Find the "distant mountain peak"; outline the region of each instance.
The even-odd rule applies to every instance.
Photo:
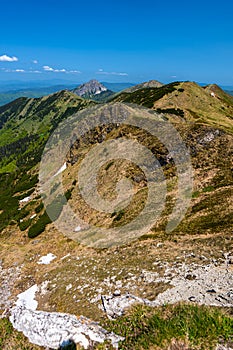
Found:
[[[102,93],[107,91],[108,90],[103,84],[98,81],[94,79],[93,79],[83,84],[74,89],[73,92],[77,95],[81,97],[89,97],[101,94]]]
[[[147,81],[136,85],[125,90],[124,91],[124,92],[131,93],[138,90],[146,88],[158,88],[164,85],[160,82],[156,80],[149,80],[151,81]]]

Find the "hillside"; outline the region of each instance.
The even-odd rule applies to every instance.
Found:
[[[0,106],[11,102],[18,98],[24,97],[31,98],[37,98],[63,90],[72,90],[73,89],[78,90],[78,88],[75,88],[76,84],[71,82],[67,81],[62,84],[56,84],[56,82],[46,82],[46,81],[41,84],[37,82],[37,84],[30,83],[30,84],[23,83],[19,84],[0,85]],[[99,98],[106,98],[112,95],[111,91],[116,93],[135,85],[131,83],[112,83],[104,82],[101,84],[107,88],[107,92],[106,92]],[[98,96],[96,94],[95,99],[98,99]]]
[[[41,87],[21,88],[15,87],[14,90],[7,90],[6,88],[2,92],[0,88],[0,106],[11,102],[18,98],[24,97],[31,98],[37,98],[63,90],[72,88],[74,84],[68,84],[66,85],[58,85]]]
[[[0,107],[0,184],[1,193],[0,216],[0,228],[1,230],[8,225],[10,221],[18,220],[23,215],[23,211],[19,213],[19,200],[23,198],[21,193],[25,190],[28,194],[33,191],[38,180],[38,165],[40,161],[42,153],[49,136],[55,129],[60,122],[76,112],[93,104],[93,102],[89,102],[68,91],[60,91],[60,92],[40,98],[33,99],[25,98],[18,99],[4,106]],[[20,197],[13,197],[17,193]]]
[[[124,90],[124,92],[129,93],[135,92],[135,91],[147,88],[154,88],[163,87],[161,86],[165,85],[160,82],[156,80],[149,80],[151,81],[141,83],[128,88]]]
[[[81,315],[98,322],[108,331],[126,339],[119,342],[119,349],[198,350],[221,349],[219,345],[232,347],[232,308],[233,304],[232,287],[233,270],[232,231],[232,197],[233,99],[216,85],[203,87],[191,82],[177,82],[159,87],[147,87],[131,92],[123,92],[113,97],[110,103],[97,105],[93,102],[85,100],[70,92],[65,91],[38,99],[20,99],[0,108],[0,142],[2,155],[0,179],[1,267],[0,310],[11,308],[18,295],[32,287],[36,290],[34,297],[38,304],[36,312],[34,308],[21,317],[29,317],[30,322],[19,323],[21,309],[16,308],[13,312],[15,319],[13,323],[33,340],[37,339],[33,317],[41,328],[40,348],[59,348],[52,345],[52,339],[57,345],[67,330],[58,331],[59,319],[70,323],[69,317],[54,312],[76,315],[82,325],[82,337],[86,337],[89,349],[111,349],[109,334],[97,328],[96,324],[89,329],[87,319],[79,319]],[[147,231],[139,232],[132,238],[120,236],[124,227],[140,215],[148,200],[151,181],[143,167],[147,163],[151,166],[149,153],[136,159],[136,144],[146,148],[159,161],[164,178],[158,176],[159,186],[155,198],[159,198],[165,182],[165,202],[159,217]],[[190,153],[193,170],[193,186],[191,202],[183,220],[171,233],[165,230],[176,203],[179,187],[178,160],[184,158],[182,147],[168,148],[173,134],[158,132],[159,128],[169,122],[174,126]],[[56,129],[56,137],[53,142],[66,151],[67,142],[62,131],[68,125],[73,131],[73,138],[64,157],[65,165],[54,175],[49,162],[46,170],[51,186],[41,197],[38,181],[39,163],[42,152],[49,135]],[[86,203],[82,188],[86,183],[91,193],[96,183],[99,196],[110,202],[115,200],[122,190],[123,196],[119,208],[113,211],[103,211],[93,200]],[[14,331],[4,318],[0,325],[2,330],[3,350],[7,349],[9,341],[13,344],[10,349],[21,348],[23,340],[21,333]],[[126,138],[133,141],[132,149],[120,143],[113,158],[108,145],[113,141],[125,142]],[[50,197],[52,201],[55,223],[51,220],[43,206]],[[142,128],[132,123],[133,115],[142,115]],[[84,221],[84,226],[75,224],[74,213]],[[61,210],[70,206],[73,211],[62,217]],[[44,331],[50,328],[53,319],[54,338]],[[57,163],[56,154],[48,154],[52,165]],[[128,122],[121,124],[116,117],[126,116]],[[140,225],[147,226],[149,219],[143,216]],[[156,126],[157,136],[152,134],[151,125]],[[67,121],[64,125],[57,128],[59,121]],[[60,180],[64,196],[60,196]],[[82,168],[86,157],[90,161]],[[96,125],[98,118],[102,121],[102,125]],[[85,169],[81,180],[78,174]],[[99,344],[101,339],[105,340],[105,345]],[[126,201],[127,194],[131,202]],[[121,179],[127,179],[126,184]]]
[[[113,101],[132,103],[139,104],[167,115],[172,114],[189,121],[195,122],[199,124],[216,126],[229,131],[232,131],[233,125],[232,117],[233,111],[233,102],[232,97],[215,85],[211,85],[203,88],[192,82],[176,82],[157,88],[142,89],[129,94],[130,93],[123,92],[117,96],[113,97]]]
[[[31,99],[27,98],[21,98],[1,107],[0,108],[0,151],[1,157],[0,164],[1,168],[0,172],[10,172],[17,169],[19,165],[27,163],[27,158],[35,154],[38,150],[42,150],[49,135],[61,121],[76,112],[92,104],[84,100],[72,93],[65,90],[40,98]],[[30,159],[31,163],[38,164],[38,156],[34,162]],[[33,165],[30,163],[29,166]]]

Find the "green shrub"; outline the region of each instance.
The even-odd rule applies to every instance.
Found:
[[[107,171],[114,163],[114,161],[111,161],[106,165],[105,170]]]
[[[35,191],[35,188],[31,188],[31,189],[26,192],[25,192],[22,194],[18,196],[15,197],[19,200],[22,200],[23,198],[28,197]]]
[[[200,194],[200,192],[198,191],[194,191],[192,194],[192,198],[197,198]]]
[[[30,214],[30,211],[25,207],[23,208],[22,209],[17,211],[14,217],[15,220],[18,221],[19,221],[23,219]]]
[[[184,117],[184,111],[178,108],[171,108],[163,109],[159,108],[156,110],[158,113],[162,113],[167,114],[165,113],[177,115],[181,117]]]
[[[113,221],[120,221],[123,216],[124,216],[125,212],[123,209],[121,210],[115,214],[117,216],[115,216]],[[114,216],[113,213],[112,216]]]
[[[67,202],[66,198],[62,195],[60,195],[54,199],[51,204],[50,204],[46,207],[46,211],[41,215],[35,224],[31,226],[28,232],[29,239],[30,238],[32,238],[36,237],[43,232],[44,232],[46,225],[52,222],[52,221],[56,221],[59,217],[62,211],[63,207]],[[68,198],[72,190],[68,190],[66,194]],[[39,206],[42,206],[43,203],[39,203],[41,204],[37,207],[38,209],[36,210],[39,210]]]
[[[66,194],[64,194],[67,201],[71,198],[72,193],[72,189],[68,189],[65,193]]]
[[[37,213],[41,212],[41,211],[44,207],[44,205],[42,201],[35,209],[36,214]]]
[[[32,219],[28,219],[28,220],[23,221],[19,223],[19,227],[21,231],[24,231],[31,225]]]
[[[204,188],[203,191],[204,192],[209,192],[214,191],[215,188],[212,186],[208,186]]]
[[[40,216],[36,223],[29,228],[28,235],[29,238],[34,238],[41,234],[43,231],[44,233],[45,228],[47,224],[51,223],[51,220],[46,212],[44,214]]]
[[[23,175],[19,174],[19,180],[15,186],[14,191],[14,193],[20,192],[24,192],[31,189],[31,188],[35,186],[38,181],[38,175],[30,176],[29,174],[25,173]]]

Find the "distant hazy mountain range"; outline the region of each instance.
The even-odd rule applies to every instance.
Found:
[[[34,98],[38,98],[44,96],[63,90],[67,89],[67,85],[55,85],[53,86],[28,88],[22,89],[10,90],[4,91],[0,91],[0,105],[3,105],[13,101],[14,100],[21,97]],[[70,86],[71,89],[74,86]]]
[[[121,90],[118,90],[114,89],[114,85],[112,84],[110,85],[106,83],[105,84],[101,83],[96,80],[92,80],[82,85],[81,85],[73,90],[74,93],[81,97],[89,99],[92,99],[96,101],[106,101],[110,99],[118,92],[120,93],[122,91],[127,93],[131,93],[144,88],[158,88],[162,86],[164,85],[156,80],[152,80],[128,87],[128,85],[125,89],[125,86],[121,85]]]
[[[8,103],[20,97],[37,98],[48,95],[52,93],[58,92],[62,90],[69,90],[73,91],[78,95],[89,99],[93,98],[96,100],[100,100],[108,97],[114,93],[118,92],[135,85],[131,83],[100,83],[96,81],[96,83],[91,85],[88,83],[90,91],[88,93],[88,86],[85,84],[80,85],[68,83],[58,84],[52,84],[52,82],[38,82],[36,83],[26,83],[12,82],[8,83],[0,82],[0,106]],[[95,92],[99,91],[97,86],[98,84],[102,85],[105,90],[101,91],[102,93],[98,96]],[[85,94],[79,95],[79,90],[82,85],[82,91],[86,91],[86,96]],[[91,93],[93,85],[94,85],[94,89],[94,93]]]
[[[96,80],[92,80],[86,83],[77,85],[68,81],[59,81],[53,80],[51,81],[21,82],[11,81],[13,82],[0,82],[0,106],[8,103],[20,97],[37,98],[61,91],[62,90],[68,90],[72,91],[79,96],[86,99],[92,99],[101,102],[105,102],[115,94],[123,91],[129,93],[145,88],[157,88],[162,86],[163,84],[156,80],[150,80],[150,81],[138,84],[128,83],[115,83],[103,82],[101,83]],[[219,86],[229,94],[233,95],[233,86]],[[208,84],[201,83],[198,85],[204,86]]]

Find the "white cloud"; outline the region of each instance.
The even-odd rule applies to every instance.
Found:
[[[99,71],[95,73],[98,74],[105,75],[109,75],[124,76],[128,76],[128,74],[124,72],[107,72],[102,70],[104,69],[99,69]]]
[[[0,61],[3,62],[13,62],[18,61],[18,58],[14,56],[11,57],[5,54],[1,56],[0,57]]]
[[[43,68],[45,71],[54,72],[63,72],[63,73],[67,71],[64,69],[55,69],[51,67],[47,66],[43,66]]]
[[[67,70],[63,68],[64,69],[55,69],[51,67],[46,65],[47,66],[43,66],[44,71],[48,72],[63,73],[81,73],[80,71],[76,70]]]
[[[7,73],[15,72],[15,70],[10,69],[6,68],[2,68],[3,71]]]
[[[43,68],[45,71],[54,72],[55,70],[55,69],[48,66],[43,66]]]
[[[37,70],[31,70],[17,69],[13,69],[1,68],[2,71],[6,73],[42,73],[41,71]]]
[[[67,73],[76,73],[80,74],[82,72],[78,70],[69,70],[71,71],[67,71]]]
[[[43,66],[43,69],[46,71],[54,71],[54,69],[48,66]]]
[[[35,64],[38,64],[38,61],[36,60],[31,61]]]
[[[29,71],[29,73],[43,73],[41,71],[37,70],[33,70]]]

